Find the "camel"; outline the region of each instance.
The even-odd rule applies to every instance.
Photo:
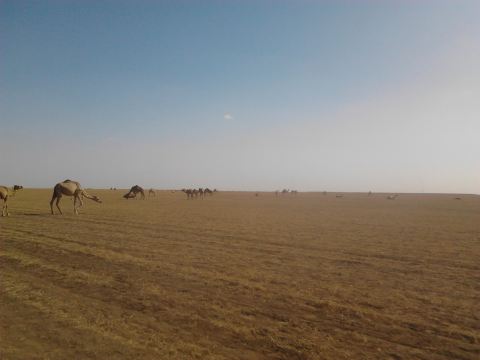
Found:
[[[151,196],[154,196],[155,198],[156,194],[156,193],[154,189],[150,189],[148,193],[150,197]]]
[[[204,195],[204,191],[203,188],[199,188],[198,191],[198,196],[199,194],[202,199],[203,199]]]
[[[9,195],[8,188],[4,186],[0,186],[0,199],[3,200],[4,203],[2,209],[2,217],[5,216],[9,216],[8,207],[8,197]]]
[[[184,189],[180,190],[183,192],[187,195],[187,199],[193,199],[194,193],[195,192],[191,189]]]
[[[19,185],[14,185],[13,188],[13,196],[15,196],[16,192],[19,190],[23,189],[23,186]]]
[[[205,196],[207,194],[209,194],[211,196],[213,195],[213,191],[208,188],[207,187],[204,191]]]
[[[102,201],[96,196],[88,194],[81,186],[78,182],[68,179],[55,185],[53,192],[52,198],[50,202],[51,214],[54,215],[53,204],[56,199],[56,206],[60,213],[63,214],[61,209],[59,205],[62,196],[73,196],[74,202],[73,206],[75,215],[78,215],[78,208],[83,207],[83,197],[94,201],[98,203],[102,203]],[[77,202],[79,202],[80,206],[77,206]]]
[[[141,199],[144,200],[145,198],[145,193],[142,187],[138,186],[139,185],[134,185],[127,194],[126,193],[123,197],[126,199],[132,198],[136,198],[137,194],[140,193],[141,195]]]
[[[394,200],[399,196],[397,194],[393,195],[390,195],[386,198],[390,200]]]

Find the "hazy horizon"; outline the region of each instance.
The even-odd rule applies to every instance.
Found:
[[[134,184],[157,188],[206,187],[223,189],[270,191],[286,188],[308,191],[430,193],[480,193],[480,101],[480,30],[478,1],[430,1],[418,2],[334,1],[204,1],[139,1],[68,2],[48,1],[0,1],[0,122],[3,136],[0,140],[0,185],[21,184],[26,187],[49,187],[67,178],[76,179],[86,188],[128,188]]]

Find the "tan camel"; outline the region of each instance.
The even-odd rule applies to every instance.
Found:
[[[56,206],[60,213],[63,214],[59,206],[59,203],[63,195],[64,196],[73,196],[74,200],[74,214],[78,215],[78,208],[83,206],[83,197],[101,203],[103,202],[96,196],[89,195],[84,189],[82,189],[80,184],[77,182],[68,179],[55,185],[53,192],[52,198],[50,204],[52,216],[54,213],[53,204],[56,199]],[[77,202],[79,202],[79,206],[77,206]]]
[[[2,209],[2,217],[5,216],[9,216],[8,209],[8,199],[9,195],[8,188],[4,186],[0,186],[0,200],[3,200],[4,203]]]

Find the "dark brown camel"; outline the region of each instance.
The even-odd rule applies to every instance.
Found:
[[[140,193],[142,201],[143,200],[145,199],[145,193],[143,188],[137,185],[134,185],[130,190],[128,193],[123,196],[125,199],[136,198],[136,196]]]

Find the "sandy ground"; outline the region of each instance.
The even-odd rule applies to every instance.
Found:
[[[480,359],[480,197],[466,196],[456,201],[453,195],[401,195],[397,200],[387,200],[385,195],[347,194],[342,198],[314,193],[284,195],[222,192],[202,200],[188,201],[183,193],[159,192],[157,197],[144,200],[122,200],[123,191],[90,190],[104,200],[103,205],[88,201],[78,217],[72,214],[72,201],[66,197],[62,201],[65,216],[50,216],[49,209],[51,190],[25,189],[10,200],[11,217],[0,219],[0,359],[9,359],[445,359]]]

